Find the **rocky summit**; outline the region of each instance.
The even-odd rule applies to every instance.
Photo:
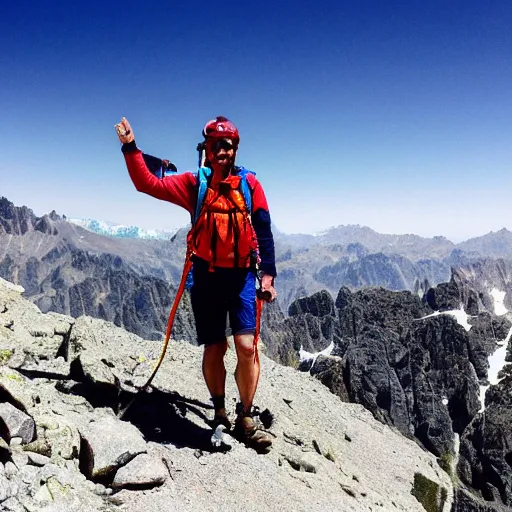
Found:
[[[212,441],[211,420],[213,413],[201,373],[201,350],[189,344],[173,341],[150,392],[137,396],[121,421],[116,413],[133,399],[137,387],[146,380],[161,349],[157,343],[145,340],[103,320],[83,316],[77,319],[54,313],[43,314],[37,306],[22,297],[22,288],[0,281],[0,509],[10,511],[150,511],[237,510],[450,511],[455,505],[453,483],[432,454],[377,420],[362,405],[345,403],[311,375],[275,363],[262,354],[262,377],[257,396],[259,420],[274,437],[273,449],[267,454],[258,454],[220,430]],[[232,375],[236,359],[231,349],[227,356],[229,411],[234,414],[236,390]]]
[[[512,371],[506,361],[511,361],[512,317],[508,310],[510,302],[510,275],[504,262],[486,262],[477,267],[453,270],[451,280],[428,290],[423,299],[409,292],[394,292],[380,288],[370,288],[357,291],[342,287],[334,301],[326,290],[298,300],[290,305],[288,318],[273,307],[267,308],[264,338],[268,352],[275,359],[314,375],[342,400],[364,405],[376,419],[418,442],[437,457],[439,462],[456,480],[457,510],[509,510],[512,505],[512,400]]]

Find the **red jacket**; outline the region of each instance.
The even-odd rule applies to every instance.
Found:
[[[134,142],[130,144],[124,144],[122,149],[130,176],[137,190],[162,200],[168,201],[184,208],[192,215],[196,207],[198,189],[197,176],[190,172],[168,176],[161,179],[152,174],[147,167],[140,150],[136,146]],[[261,262],[260,267],[263,272],[276,277],[274,243],[271,228],[271,222],[266,198],[262,187],[254,174],[247,174],[247,181],[252,193],[252,211],[251,220],[256,234]]]

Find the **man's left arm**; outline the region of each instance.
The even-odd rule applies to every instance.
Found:
[[[274,241],[271,226],[271,220],[267,202],[263,189],[258,180],[254,179],[252,190],[252,208],[253,210],[251,218],[258,242],[260,261],[260,269],[262,273],[262,290],[271,292],[273,301],[277,295],[274,289],[274,279],[277,275],[275,260],[275,252]]]

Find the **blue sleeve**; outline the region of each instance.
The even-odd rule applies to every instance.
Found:
[[[275,277],[277,274],[275,262],[275,251],[273,235],[271,229],[271,221],[269,212],[262,208],[258,208],[251,216],[253,226],[257,237],[259,249],[260,263],[260,269],[266,274]]]

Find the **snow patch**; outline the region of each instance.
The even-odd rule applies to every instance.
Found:
[[[312,360],[311,368],[315,363],[317,358],[321,355],[330,356],[334,347],[334,342],[330,342],[332,343],[327,347],[321,351],[316,353],[311,353],[302,349],[302,344],[299,351],[300,364],[301,363]]]
[[[479,411],[481,414],[485,409],[485,394],[490,385],[495,385],[500,382],[501,378],[498,378],[498,374],[503,368],[506,362],[505,360],[508,344],[512,334],[512,327],[511,327],[505,339],[505,340],[498,342],[498,348],[488,357],[489,363],[488,377],[489,385],[480,385],[480,397],[481,407]]]
[[[144,229],[134,226],[118,225],[100,220],[90,219],[68,219],[68,221],[90,231],[103,235],[125,238],[158,239],[170,239],[178,230],[178,228],[174,228],[168,231],[157,230],[153,229]]]
[[[454,456],[452,460],[451,469],[451,474],[456,476],[457,472],[457,467],[459,459],[460,451],[460,437],[458,433],[454,433]]]
[[[496,315],[500,316],[506,314],[508,311],[504,305],[504,300],[506,292],[498,290],[497,288],[493,288],[490,293],[494,300],[494,311]]]
[[[462,306],[457,310],[442,311],[442,312],[437,311],[431,314],[421,318],[422,319],[433,317],[440,315],[450,315],[454,317],[459,325],[461,325],[467,332],[473,327],[469,324],[468,319],[470,316],[464,310]]]

